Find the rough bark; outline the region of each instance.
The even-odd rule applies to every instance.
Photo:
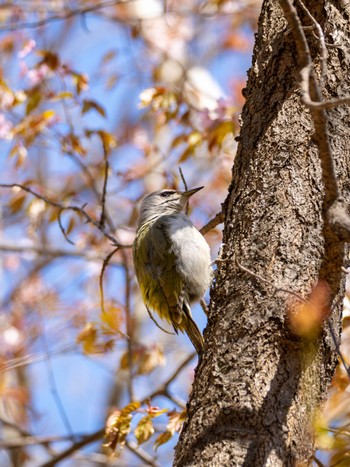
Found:
[[[321,278],[330,284],[333,326],[339,338],[340,332],[344,277],[341,268],[346,260],[346,245],[338,239],[326,223],[324,177],[313,135],[313,124],[309,111],[301,104],[298,60],[293,40],[277,0],[266,0],[263,4],[252,64],[249,73],[239,146],[233,169],[233,177],[225,205],[224,252],[212,291],[208,325],[205,331],[205,352],[196,373],[188,408],[188,417],[176,448],[175,466],[201,465],[220,466],[289,466],[310,464],[314,449],[312,426],[313,416],[325,398],[337,361],[334,345],[326,325],[318,337],[306,340],[293,335],[287,316],[287,310],[294,296],[280,289],[287,289],[306,297]],[[328,44],[338,43],[338,47],[329,47],[328,69],[324,90],[324,98],[350,95],[350,21],[342,1],[308,1],[306,5],[322,27]],[[350,106],[343,106],[328,112],[330,137],[341,192],[348,202],[350,171]],[[314,61],[318,62],[318,46],[310,31],[308,38]],[[237,262],[271,282],[264,282],[240,269]],[[311,23],[300,13],[304,26]]]

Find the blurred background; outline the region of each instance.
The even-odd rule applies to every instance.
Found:
[[[239,114],[244,101],[242,94],[250,64],[261,1],[252,0],[209,1],[108,0],[95,2],[80,0],[14,0],[0,4],[0,165],[1,173],[0,244],[1,304],[0,329],[1,384],[0,388],[1,466],[57,465],[68,466],[128,465],[170,466],[197,360],[186,336],[166,335],[151,321],[143,305],[134,275],[130,245],[133,241],[139,200],[147,193],[164,187],[179,188],[205,186],[191,201],[190,216],[199,229],[220,213],[230,181],[239,130]],[[324,415],[316,424],[322,460],[332,465],[349,445],[343,429],[348,424],[348,380],[340,367]],[[215,260],[220,246],[222,224],[205,234]],[[200,304],[192,310],[201,330],[206,326],[206,316]],[[120,430],[105,439],[109,447],[101,447],[106,420],[112,414],[106,426]]]

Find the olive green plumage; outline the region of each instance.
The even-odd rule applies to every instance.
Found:
[[[182,211],[190,196],[200,189],[183,192],[172,190],[162,190],[147,196],[141,204],[139,222],[136,236],[133,246],[133,253],[136,276],[138,280],[145,305],[158,313],[160,317],[168,321],[176,331],[186,332],[197,351],[200,355],[203,345],[203,338],[191,315],[190,303],[197,301],[201,298],[211,282],[210,252],[209,247],[203,237],[193,225],[189,218]]]

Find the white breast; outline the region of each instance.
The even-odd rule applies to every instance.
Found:
[[[200,299],[210,285],[212,276],[210,250],[208,245],[204,238],[194,226],[188,217],[181,213],[173,217],[171,221],[168,225],[168,234],[170,238],[173,252],[175,253],[177,260],[177,268],[179,272],[183,277],[189,293],[193,301]]]

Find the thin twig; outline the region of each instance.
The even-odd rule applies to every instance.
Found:
[[[170,394],[168,390],[162,394],[162,395],[172,402],[179,406],[182,410],[186,409],[186,401],[179,397],[173,394]]]
[[[129,337],[127,340],[127,349],[128,371],[128,375],[127,384],[130,402],[135,400],[134,392],[133,379],[133,337],[134,335],[133,330],[133,326],[131,314],[130,300],[131,292],[131,286],[130,288],[131,281],[128,264],[127,263],[127,256],[124,259],[125,283],[125,304],[126,326],[126,332]]]
[[[79,213],[85,218],[87,222],[92,224],[107,238],[112,242],[112,245],[117,246],[121,249],[124,248],[130,248],[132,245],[123,245],[119,243],[115,237],[109,234],[105,230],[105,228],[100,226],[99,222],[93,219],[84,209],[85,205],[81,206],[71,205],[64,205],[52,200],[47,197],[40,194],[34,191],[30,188],[24,185],[16,183],[8,184],[4,184],[0,184],[0,188],[19,188],[31,194],[37,198],[43,200],[47,204],[57,208],[61,211],[68,210]]]
[[[337,107],[341,105],[349,105],[350,103],[350,97],[346,97],[338,98],[331,99],[320,102],[317,102],[310,100],[307,99],[306,96],[308,93],[308,88],[305,83],[305,85],[302,89],[304,93],[305,97],[304,98],[304,103],[306,103],[308,107],[317,110],[327,110]],[[308,70],[305,70],[305,76],[307,76]]]
[[[87,445],[92,443],[102,438],[105,432],[105,428],[104,427],[87,436],[75,443],[64,451],[63,451],[49,461],[41,465],[40,467],[55,467],[60,461],[65,459],[73,454],[73,453]],[[166,395],[167,390],[170,384],[176,379],[179,374],[191,361],[197,354],[194,352],[190,354],[185,359],[159,388],[148,395],[141,401],[141,405],[145,404],[148,400],[158,395]]]
[[[5,418],[2,417],[4,416],[0,416],[0,423],[11,428],[15,430],[24,437],[25,436],[31,436],[31,433],[21,427],[13,422],[10,421]]]
[[[13,253],[33,253],[39,255],[51,257],[51,259],[56,258],[60,258],[64,257],[71,258],[81,258],[87,261],[102,261],[106,258],[101,254],[97,254],[86,250],[82,250],[57,248],[53,246],[49,245],[35,245],[37,244],[30,245],[12,244],[5,242],[7,243],[0,243],[0,251],[4,252]],[[109,265],[116,266],[121,266],[119,262],[109,261]]]
[[[44,463],[39,467],[54,467],[61,461],[65,459],[78,450],[89,444],[90,444],[102,438],[105,432],[105,427],[87,436],[75,443],[71,446],[54,457],[49,461]]]
[[[0,305],[2,309],[7,308],[14,300],[19,292],[23,289],[23,285],[30,282],[40,271],[52,263],[53,257],[46,257],[40,261],[36,262],[32,268],[28,271],[25,277],[21,277],[14,285],[7,295],[3,300]]]
[[[64,14],[58,14],[50,16],[41,20],[30,22],[18,22],[10,25],[2,26],[0,28],[1,31],[12,31],[20,29],[20,30],[24,29],[37,28],[47,25],[49,23],[57,21],[66,20],[73,17],[100,10],[107,7],[116,5],[120,3],[124,3],[131,2],[137,0],[107,0],[107,1],[95,4],[95,3],[80,9],[72,9],[66,10]]]
[[[131,441],[126,441],[126,447],[134,454],[145,463],[148,465],[155,467],[160,467],[160,464],[159,464],[145,451],[141,448],[135,443]]]
[[[324,79],[327,75],[327,63],[328,53],[326,48],[324,35],[322,29],[320,25],[311,14],[309,10],[305,5],[302,0],[298,0],[299,5],[300,5],[304,12],[313,24],[313,28],[317,30],[318,36],[317,38],[319,42],[321,53],[321,66],[320,87],[322,91],[324,82],[323,84]],[[305,27],[303,29],[305,32]]]
[[[111,251],[105,258],[103,262],[102,267],[100,273],[99,280],[100,298],[100,302],[102,313],[105,313],[104,300],[104,294],[103,279],[105,270],[110,261],[113,256],[119,249],[119,247],[117,247]]]
[[[102,228],[104,227],[106,219],[106,196],[109,170],[108,154],[104,149],[104,165],[105,163],[104,170],[104,179],[102,192],[101,203],[102,207],[101,212],[100,221],[99,223]]]
[[[336,107],[340,105],[350,104],[350,97],[344,97],[322,101],[320,89],[319,89],[314,72],[311,55],[304,32],[306,28],[302,26],[296,10],[289,0],[280,0],[280,4],[294,36],[298,52],[300,55],[302,67],[306,69],[302,71],[302,79],[301,88],[303,103],[312,110],[324,110]],[[322,75],[326,74],[325,66],[327,55],[326,45],[321,27],[302,2],[301,0],[298,0],[304,11],[313,23],[313,28],[316,28],[319,34],[318,39],[320,43],[322,67]],[[311,77],[311,91],[314,96],[310,97],[310,90],[309,85]]]
[[[273,287],[276,291],[286,293],[291,295],[295,297],[302,302],[304,303],[308,300],[305,299],[299,294],[295,292],[288,289],[278,287],[269,280],[254,272],[244,266],[236,259],[236,263],[239,268],[240,269],[256,279]]]
[[[318,146],[320,162],[321,162],[323,182],[325,189],[325,198],[324,203],[327,211],[326,213],[328,222],[341,240],[350,241],[350,218],[347,211],[347,208],[342,198],[338,184],[328,130],[328,118],[325,109],[327,107],[323,101],[321,91],[317,81],[310,51],[302,25],[296,9],[290,0],[278,0],[291,30],[294,38],[299,58],[301,69],[300,73],[301,77],[301,94],[303,102],[310,110],[315,130],[315,138]]]
[[[322,96],[316,78],[310,50],[307,41],[301,22],[296,9],[290,0],[279,0],[282,9],[291,29],[296,45],[299,57],[301,69],[301,82],[302,99],[305,105],[309,107],[309,101],[312,100],[318,102],[322,102]],[[334,165],[327,127],[328,122],[327,115],[323,109],[318,109],[310,108],[311,113],[315,129],[315,134],[318,146],[323,171],[326,194],[328,198],[327,202],[335,201],[340,195]]]
[[[177,377],[180,373],[191,361],[197,354],[198,353],[194,352],[190,354],[186,357],[186,358],[175,370],[168,378],[160,387],[142,399],[141,404],[141,405],[145,404],[148,400],[153,398],[158,395],[166,395],[168,388],[170,385]]]
[[[332,339],[336,348],[336,351],[338,355],[339,356],[349,378],[350,380],[350,369],[345,360],[340,349],[339,343],[337,341],[335,333],[331,322],[329,318],[327,318],[327,324],[329,328]]]
[[[102,313],[105,314],[106,312],[104,304],[105,303],[104,298],[104,294],[103,279],[105,270],[114,254],[119,250],[119,247],[117,247],[109,253],[105,259],[104,259],[99,278],[100,299],[101,309]],[[123,337],[127,339],[129,339],[128,335],[119,330],[118,329],[118,333]]]
[[[208,307],[204,299],[202,297],[199,302],[202,308],[202,309],[208,318],[208,314],[209,312]]]
[[[313,454],[312,458],[317,465],[319,467],[325,467],[325,465],[314,455]]]
[[[311,110],[309,111],[318,112],[323,111],[334,108],[341,105],[346,105],[350,104],[350,97],[346,97],[330,99],[323,101],[316,101],[310,97],[311,90],[310,89],[310,80],[313,74],[312,64],[310,63],[303,68],[300,72],[302,78],[301,85],[301,90],[302,100],[305,105]],[[320,127],[323,125],[321,117],[316,119]],[[316,131],[315,119],[314,121]]]
[[[59,393],[51,360],[50,352],[46,335],[45,329],[43,329],[42,336],[44,346],[46,354],[46,359],[44,360],[47,368],[48,377],[50,390],[53,398],[56,404],[57,409],[60,415],[64,425],[70,437],[74,440],[76,439],[74,432],[65,408]],[[43,315],[41,307],[39,307],[39,311],[43,319]],[[42,320],[44,324],[44,320],[42,319]]]
[[[189,190],[188,189],[188,186],[186,181],[181,167],[179,165],[179,171],[182,181],[184,185],[185,191]]]
[[[343,435],[349,437],[350,437],[350,431],[345,429],[344,427],[338,428],[338,429],[330,427],[322,427],[322,429],[326,430],[332,433],[339,435]],[[347,426],[346,424],[345,426]]]
[[[62,214],[62,210],[61,209],[58,213],[58,223],[62,233],[65,238],[67,242],[73,245],[75,245],[75,243],[71,240],[69,239],[65,229],[62,223],[61,214]]]
[[[95,178],[88,167],[85,164],[77,154],[73,152],[72,152],[67,153],[67,154],[75,164],[79,167],[86,178],[90,188],[98,201],[100,201],[100,195],[97,189],[95,182]],[[66,112],[66,120],[69,120],[69,116]],[[72,129],[74,128],[73,124],[71,122],[70,124]],[[66,104],[63,100],[62,102],[66,107]]]
[[[44,361],[48,359],[48,354],[45,350],[45,352],[38,353],[15,358],[9,360],[4,363],[1,367],[0,373],[4,372],[29,365],[39,362]],[[50,352],[50,357],[57,356],[67,353],[72,351],[76,346],[75,344],[69,344]]]
[[[224,213],[222,212],[218,212],[215,217],[212,219],[200,229],[200,232],[204,235],[215,228],[218,225],[224,222]]]
[[[18,439],[0,440],[0,449],[17,449],[25,446],[29,446],[41,444],[46,445],[52,443],[72,441],[72,436],[59,436],[55,435],[47,436],[38,436],[28,435]],[[82,435],[76,435],[76,438],[82,438]]]
[[[186,181],[181,167],[179,165],[179,170],[180,176],[184,185],[185,191],[188,191],[188,186]],[[186,215],[188,215],[189,209],[189,202],[187,202],[185,210]]]
[[[147,311],[151,319],[156,325],[158,328],[167,334],[171,335],[175,335],[176,334],[172,332],[165,329],[157,322],[149,308],[145,305]]]

